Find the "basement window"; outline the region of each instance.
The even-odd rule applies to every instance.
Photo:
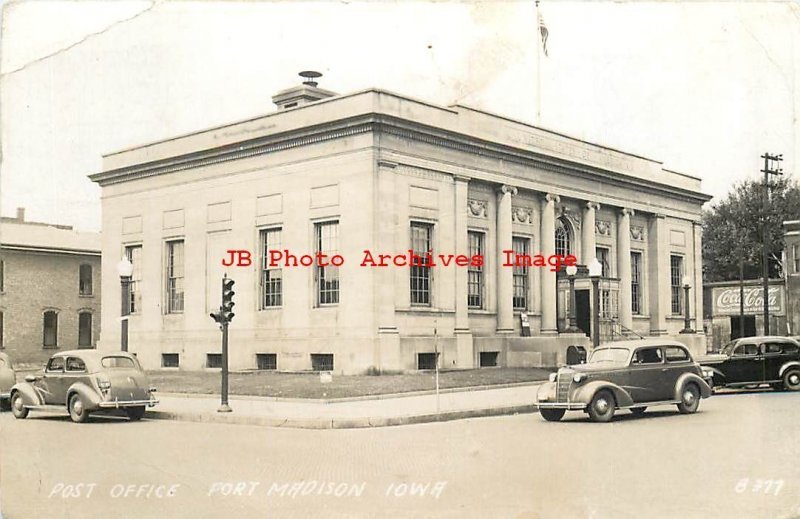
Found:
[[[499,352],[480,352],[479,367],[496,367],[497,365],[498,356]]]
[[[436,369],[436,361],[437,353],[418,353],[418,370],[432,370]]]
[[[334,368],[334,354],[311,354],[312,370],[317,371],[332,371]]]
[[[277,355],[274,353],[257,353],[256,356],[257,369],[262,370],[277,370]]]
[[[207,357],[206,366],[208,368],[222,368],[222,353],[207,353]]]
[[[179,368],[179,353],[162,353],[162,361],[161,365],[165,368]]]

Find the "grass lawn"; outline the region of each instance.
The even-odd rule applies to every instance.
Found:
[[[379,376],[365,375],[333,376],[332,382],[322,384],[318,373],[285,373],[257,371],[244,373],[230,373],[229,378],[230,395],[239,395],[326,399],[430,390],[435,389],[435,375],[431,372]],[[546,380],[553,370],[533,368],[485,368],[472,370],[440,372],[440,388],[456,388]],[[216,394],[220,392],[221,376],[219,371],[190,372],[186,371],[149,371],[150,382],[161,392],[173,393]]]

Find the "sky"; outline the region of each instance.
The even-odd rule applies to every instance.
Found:
[[[274,111],[271,95],[299,83],[297,72],[310,69],[324,73],[319,86],[342,94],[374,86],[445,105],[457,102],[663,162],[664,167],[702,178],[703,192],[723,197],[737,180],[759,177],[763,152],[784,154],[783,172],[796,177],[795,161],[800,143],[796,118],[800,105],[797,93],[800,62],[800,5],[789,2],[567,2],[544,0],[538,6],[548,30],[548,56],[542,54],[534,1],[324,1],[320,2],[56,1],[27,0],[3,5],[0,57],[0,113],[2,149],[0,172],[0,213],[13,217],[17,207],[26,207],[26,219],[72,225],[81,230],[101,230],[100,189],[86,177],[102,170],[102,154]]]

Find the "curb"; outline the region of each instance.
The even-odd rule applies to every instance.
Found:
[[[415,415],[398,417],[306,419],[298,418],[278,418],[247,415],[196,413],[181,413],[162,411],[148,410],[145,417],[149,419],[182,421],[200,423],[217,423],[241,425],[250,425],[302,429],[353,429],[429,423],[457,420],[471,418],[532,413],[537,411],[537,407],[531,404],[515,406],[442,412],[438,414]]]
[[[379,400],[423,396],[436,394],[436,390],[427,390],[369,395],[326,399],[262,396],[240,395],[230,395],[228,400],[250,400],[295,403],[324,404],[333,404],[374,400]],[[439,389],[440,394],[463,392],[468,392],[531,386],[539,386],[548,380],[539,380],[498,384]],[[167,397],[178,398],[220,398],[219,393],[186,393],[164,392],[160,391],[156,394]]]

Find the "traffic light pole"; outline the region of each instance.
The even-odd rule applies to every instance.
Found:
[[[217,412],[233,412],[228,403],[228,390],[229,386],[228,375],[228,322],[224,321],[221,326],[222,330],[222,370],[221,393],[221,404]]]

